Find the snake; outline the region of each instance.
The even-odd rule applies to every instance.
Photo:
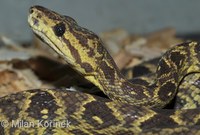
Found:
[[[195,108],[200,107],[200,104],[199,90],[200,74],[198,73],[193,73],[185,76],[179,85],[178,90],[178,92],[174,98],[174,101],[170,103],[167,107],[179,109],[188,108]],[[160,57],[156,57],[156,58],[146,61],[142,62],[142,63],[135,66],[131,68],[123,69],[122,73],[127,77],[125,78],[129,78],[132,83],[136,83],[140,84],[144,81],[149,82],[147,83],[152,83],[156,76],[155,75],[157,65],[158,61],[159,63]]]
[[[106,94],[108,98],[101,97],[77,91],[70,91],[66,89],[34,89],[11,94],[0,98],[0,134],[13,135],[41,134],[48,135],[54,134],[55,135],[66,134],[77,135],[98,134],[96,135],[113,134],[118,135],[125,134],[129,135],[136,134],[200,134],[200,112],[199,108],[177,109],[163,109],[166,105],[170,103],[177,94],[179,85],[185,76],[195,73],[199,73],[200,69],[200,44],[194,41],[186,42],[176,45],[163,54],[157,65],[154,80],[146,80],[137,77],[138,83],[131,82],[124,77],[117,67],[113,59],[105,48],[102,40],[94,32],[82,27],[72,18],[68,16],[62,15],[56,12],[41,6],[36,5],[29,8],[28,22],[34,34],[47,44],[56,52],[76,71]]]

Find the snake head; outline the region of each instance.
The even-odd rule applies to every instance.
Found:
[[[61,15],[55,12],[40,6],[32,6],[29,11],[28,22],[34,33],[41,39],[45,42],[52,48],[70,64],[76,70],[82,74],[86,76],[95,74],[95,71],[98,67],[99,63],[102,59],[104,55],[102,52],[104,52],[104,47],[101,46],[102,42],[98,36],[92,32],[82,27],[80,27],[74,19],[68,16]]]

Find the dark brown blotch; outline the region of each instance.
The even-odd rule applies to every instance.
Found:
[[[158,77],[162,76],[163,74],[167,74],[173,70],[171,66],[170,68],[171,63],[169,66],[166,62],[168,60],[163,59],[161,59],[158,65],[159,65],[159,69],[157,71]],[[168,61],[168,62],[169,62],[170,61]]]
[[[31,102],[29,108],[27,109],[27,113],[28,112],[30,117],[32,117],[36,119],[43,119],[42,116],[45,115],[41,113],[42,110],[47,109],[48,111],[48,119],[50,120],[54,119],[57,115],[56,113],[55,115],[55,111],[60,107],[56,104],[55,98],[51,94],[46,91],[38,91],[37,93],[30,98]]]
[[[76,27],[80,27],[79,26],[74,27],[69,27],[70,34],[71,33],[75,36],[73,37],[77,37],[76,38],[79,42],[82,47],[87,47],[85,48],[89,49],[88,40],[86,36],[86,34],[85,36],[82,32],[81,34],[81,31],[77,31],[79,32],[75,31],[75,29]]]
[[[100,55],[101,54],[105,51],[105,48],[103,46],[101,42],[99,42],[99,44],[97,46],[97,51]]]
[[[0,135],[5,135],[5,131],[4,126],[1,125],[3,125],[0,121]]]
[[[21,135],[31,135],[25,131],[22,131],[18,134]],[[13,132],[10,133],[13,134]]]
[[[21,102],[23,105],[24,100],[26,100],[26,97],[21,93],[16,93],[18,94],[14,94],[7,96],[6,96],[0,99],[0,109],[1,109],[3,114],[9,119],[7,120],[14,120],[18,118],[19,112],[20,112],[22,108],[18,106],[20,105],[17,105]],[[15,103],[18,102],[19,102],[19,103]]]
[[[67,16],[63,15],[63,17],[65,21],[66,22],[71,24],[69,25],[77,25],[77,23],[74,19],[69,16]]]
[[[82,130],[77,128],[78,129],[74,129],[70,131],[72,133],[76,135],[76,134],[79,135],[89,135]]]
[[[122,83],[122,88],[124,92],[124,95],[128,95],[134,99],[140,100],[143,99],[147,99],[148,97],[144,94],[145,90],[143,86],[144,86],[144,84],[142,85],[136,85],[138,84],[134,85],[134,87],[131,86],[130,82],[127,81]],[[146,89],[146,91],[149,91],[150,95],[152,95],[152,91],[149,90],[151,89]],[[135,95],[130,93],[133,91],[138,94]]]
[[[194,50],[197,55],[196,57],[198,58],[198,61],[200,61],[200,44],[198,42],[197,46],[196,44]]]
[[[88,99],[88,95],[84,93],[79,92],[75,92],[67,91],[67,94],[65,95],[61,94],[63,95],[60,95],[61,100],[65,102],[66,111],[65,109],[65,111],[67,116],[66,117],[74,115],[74,113],[78,110],[76,109],[80,109],[82,105],[81,102],[83,101],[87,101]]]
[[[81,64],[81,67],[85,69],[84,70],[88,73],[90,73],[94,71],[92,67],[89,63],[87,63],[85,62]]]
[[[95,57],[96,53],[95,55],[94,48],[90,48],[88,52],[87,53],[89,57]]]
[[[158,114],[155,115],[147,120],[143,122],[142,122],[140,127],[143,129],[150,129],[155,127],[158,128],[168,127],[169,125],[172,126],[177,126],[177,123],[174,122],[172,118],[171,120],[171,118],[164,115]]]
[[[35,8],[45,14],[45,17],[46,15],[49,19],[56,20],[61,20],[61,16],[60,16],[55,12],[46,8],[45,8],[41,6],[35,6],[30,9],[31,10],[33,8]]]
[[[199,125],[200,123],[199,115],[199,111],[198,111],[195,109],[190,109],[189,111],[187,110],[183,110],[180,115],[180,118],[182,118],[182,120],[186,122],[186,125],[191,124],[191,121],[193,121],[192,123],[195,125]],[[194,118],[197,118],[198,117],[198,118],[199,119],[195,119],[195,122],[194,119]]]
[[[177,71],[173,70],[171,72],[163,74],[162,76],[159,76],[157,80],[158,80],[158,81],[161,85],[169,80],[173,80],[176,84],[178,84],[180,79],[182,79],[183,76],[179,74],[178,73]]]
[[[105,78],[109,81],[110,85],[113,85],[115,80],[115,69],[107,65],[108,64],[104,61],[102,61],[99,66],[99,70],[100,69],[103,71]]]
[[[114,124],[116,125],[120,123],[115,117],[112,113],[112,110],[109,108],[108,107],[105,103],[106,102],[103,102],[93,101],[89,103],[84,106],[85,108],[84,114],[86,115],[83,115],[83,119],[89,123],[89,124],[93,125],[95,129],[101,129],[109,127],[107,126],[112,126]],[[95,116],[101,119],[103,123],[101,123],[101,124],[96,121],[91,117]]]
[[[168,101],[170,97],[171,98],[172,98],[176,92],[177,87],[175,86],[177,85],[171,82],[166,82],[165,84],[161,84],[161,85],[160,89],[158,93],[159,99],[161,99],[163,101]],[[169,95],[167,94],[172,93]]]
[[[149,84],[149,82],[140,78],[133,78],[135,79],[131,79],[130,82],[134,84],[140,84],[138,85],[148,86]]]
[[[65,42],[69,49],[72,55],[76,60],[77,63],[80,64],[81,64],[81,59],[79,53],[73,46],[68,39],[67,39],[63,37],[64,42]]]
[[[98,41],[101,39],[97,36],[99,35],[97,35],[93,32],[87,29],[80,26],[76,26],[78,27],[74,27],[74,30],[79,32],[84,35],[85,35],[86,38],[89,39],[97,41]]]
[[[171,52],[170,58],[173,63],[175,63],[175,64],[177,68],[178,69],[179,69],[183,66],[182,63],[186,58],[186,56],[182,54],[179,53],[181,52]]]

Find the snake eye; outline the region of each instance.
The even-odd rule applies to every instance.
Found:
[[[60,37],[64,34],[66,29],[64,24],[62,23],[58,23],[60,24],[56,24],[53,28],[54,32],[56,36]]]

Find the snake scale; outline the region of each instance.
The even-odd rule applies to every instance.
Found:
[[[159,61],[155,75],[155,80],[151,83],[141,78],[140,83],[132,83],[123,77],[112,58],[104,47],[100,38],[92,32],[78,25],[75,20],[68,16],[61,15],[55,12],[40,6],[32,6],[29,11],[28,21],[31,28],[35,34],[57,52],[75,70],[95,85],[107,95],[109,99],[96,96],[84,93],[57,89],[38,89],[25,91],[13,94],[0,98],[0,121],[6,121],[9,123],[6,127],[1,124],[0,129],[1,134],[25,135],[30,134],[58,135],[63,134],[77,134],[81,135],[92,134],[125,134],[129,135],[136,134],[200,134],[200,112],[199,108],[189,109],[162,109],[176,96],[179,85],[182,80],[186,75],[200,72],[200,44],[196,42],[188,42],[177,45],[165,53]],[[40,120],[40,125],[18,126],[14,126],[10,123],[14,121],[32,123],[37,124]],[[56,126],[44,126],[51,121],[59,123],[69,121],[68,125]]]

